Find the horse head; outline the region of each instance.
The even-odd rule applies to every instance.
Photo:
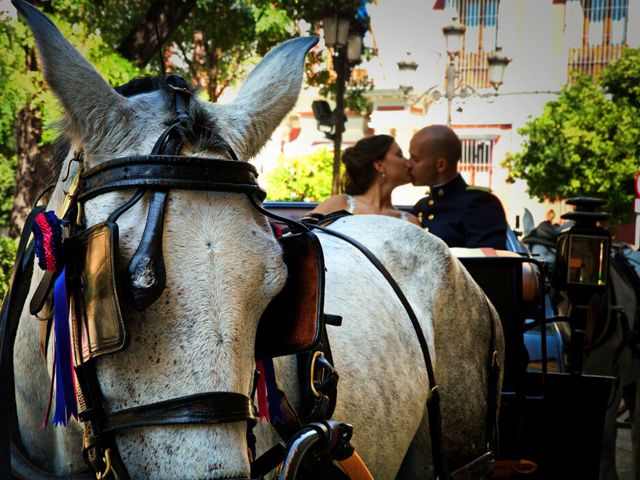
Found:
[[[126,349],[93,359],[106,413],[212,392],[236,393],[245,397],[251,395],[254,373],[254,343],[260,315],[284,284],[287,274],[280,247],[266,218],[254,208],[247,192],[171,188],[165,193],[163,221],[160,228],[166,274],[162,295],[134,308],[123,300],[120,306],[129,341]],[[174,78],[160,78],[129,86],[126,97],[107,84],[97,71],[75,50],[46,16],[23,0],[13,0],[35,36],[46,80],[64,108],[63,133],[71,142],[71,152],[83,152],[83,157],[68,155],[48,208],[60,210],[75,174],[101,168],[114,159],[133,159],[150,154],[163,134],[179,117],[177,156],[202,157],[195,165],[206,170],[208,157],[250,159],[263,147],[276,127],[294,105],[300,91],[305,54],[318,40],[314,37],[295,38],[270,51],[248,77],[234,101],[226,106],[205,102]],[[180,478],[187,474],[196,478],[248,478],[247,421],[224,422],[213,425],[183,424],[133,426],[112,433],[123,462],[131,477]],[[117,218],[119,241],[118,271],[125,272],[139,247],[154,196],[148,191]],[[86,228],[102,223],[137,192],[136,187],[106,191],[89,198],[82,204]],[[81,444],[68,447],[79,453]],[[144,276],[132,280],[144,283]]]
[[[557,240],[563,227],[558,227],[553,225],[547,221],[543,221],[534,228],[526,228],[523,243],[527,245],[532,255],[546,263],[549,279],[553,277],[556,255],[556,250]],[[533,225],[532,217],[527,224]]]

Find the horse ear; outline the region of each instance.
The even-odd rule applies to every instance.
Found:
[[[107,119],[106,113],[113,110],[119,104],[125,103],[125,99],[116,93],[85,58],[71,45],[48,17],[30,4],[22,0],[12,0],[13,5],[23,16],[34,35],[39,51],[45,79],[82,133],[86,132],[89,126],[96,125],[102,118]]]
[[[533,216],[531,212],[526,208],[524,209],[523,222],[523,232],[525,237],[528,236],[535,227]]]
[[[209,105],[216,122],[224,131],[243,160],[247,160],[256,155],[268,140],[275,129],[294,106],[297,100],[301,87],[306,53],[319,41],[314,35],[289,40],[272,49],[253,70],[241,88],[235,100],[227,105],[211,104]]]

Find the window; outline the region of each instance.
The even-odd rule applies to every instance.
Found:
[[[568,27],[578,21],[581,25],[582,35],[580,44],[569,48],[568,69],[570,83],[572,77],[572,73],[576,71],[595,77],[611,62],[619,58],[627,46],[628,0],[568,0],[566,5],[565,22]]]
[[[457,17],[466,28],[464,37],[463,50],[456,60],[458,69],[461,73],[461,80],[466,84],[476,88],[485,88],[490,87],[488,75],[487,54],[495,50],[496,43],[499,0],[446,0],[445,12]]]
[[[493,147],[495,140],[488,138],[467,138],[461,137],[462,149],[462,153],[461,158],[458,164],[458,170],[463,173],[469,184],[491,187]]]

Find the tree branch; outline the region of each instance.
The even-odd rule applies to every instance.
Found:
[[[168,0],[154,0],[151,4],[145,15],[121,43],[117,50],[124,57],[136,63],[139,67],[144,67],[160,49],[164,43],[168,40],[196,6],[196,0],[185,0],[177,2]]]

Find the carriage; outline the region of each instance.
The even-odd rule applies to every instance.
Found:
[[[299,221],[268,208],[252,167],[245,160],[255,156],[298,97],[305,54],[318,40],[308,36],[287,41],[268,54],[250,75],[232,105],[212,105],[195,98],[187,83],[177,75],[130,85],[128,97],[111,88],[42,13],[22,0],[13,0],[36,37],[47,80],[66,110],[64,131],[73,145],[47,207],[37,207],[28,220],[37,239],[29,243],[31,228],[25,229],[2,318],[0,409],[10,413],[0,419],[0,476],[24,478],[259,478],[280,466],[279,478],[442,478],[484,478],[493,468],[492,446],[500,387],[504,378],[502,422],[509,426],[522,419],[523,409],[548,416],[549,389],[556,391],[551,374],[528,375],[523,361],[522,318],[542,319],[541,290],[523,300],[523,265],[539,263],[515,254],[483,259],[461,252],[458,257],[438,239],[405,222],[381,216],[337,218],[329,225]],[[520,456],[519,437],[503,435],[503,448],[514,447],[505,460]],[[544,449],[533,460],[548,469],[562,467],[543,463],[552,454]],[[498,272],[506,281],[492,288],[485,272]],[[51,408],[54,422],[67,428],[39,427]],[[35,249],[43,271],[33,270]],[[592,438],[591,432],[571,441]],[[289,227],[284,237],[278,224]],[[526,470],[519,462],[516,473]]]

